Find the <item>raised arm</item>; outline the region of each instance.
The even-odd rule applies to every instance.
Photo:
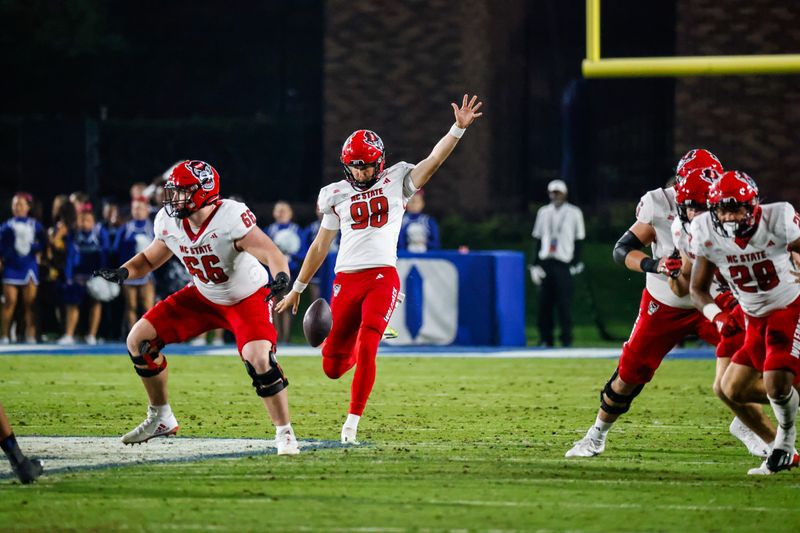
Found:
[[[428,157],[418,163],[411,173],[411,178],[416,188],[422,188],[452,152],[467,127],[483,114],[477,110],[482,106],[482,102],[477,102],[477,95],[468,101],[468,95],[464,94],[460,109],[456,103],[451,103],[455,117],[455,123],[447,134],[439,140]]]
[[[318,234],[310,245],[294,286],[290,292],[277,305],[275,309],[279,312],[283,312],[290,307],[293,314],[296,314],[301,293],[305,288],[324,261],[327,256],[331,244],[336,237],[338,230],[332,230],[320,227]]]

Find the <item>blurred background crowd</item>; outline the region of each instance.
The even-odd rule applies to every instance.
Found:
[[[29,193],[20,191],[13,195],[10,206],[11,216],[0,227],[0,270],[2,274],[2,320],[0,324],[0,344],[54,341],[63,346],[82,342],[91,345],[124,339],[130,327],[158,301],[183,287],[190,279],[185,267],[174,257],[164,266],[145,278],[126,280],[119,291],[92,277],[92,272],[99,268],[120,265],[148,246],[154,237],[153,221],[162,204],[163,184],[170,169],[148,182],[136,182],[130,186],[128,202],[105,200],[95,206],[84,191],[56,195],[48,206]],[[275,203],[272,210],[273,222],[262,227],[288,258],[293,279],[297,275],[308,248],[319,229],[320,214],[309,224],[296,223],[291,203],[282,200]],[[418,253],[439,248],[438,223],[424,212],[424,194],[419,194],[409,204],[401,229],[400,248]],[[276,317],[276,325],[281,342],[290,341],[292,314],[285,313]],[[218,330],[191,342],[196,345],[225,343],[224,331]],[[312,297],[319,298],[319,279],[312,280]],[[338,248],[338,238],[331,248],[334,255]],[[232,199],[246,200],[233,194]]]

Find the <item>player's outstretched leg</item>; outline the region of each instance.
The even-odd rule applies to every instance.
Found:
[[[164,355],[160,353],[163,343],[158,339],[156,331],[150,322],[143,318],[136,323],[127,337],[127,348],[136,373],[140,376],[149,398],[150,403],[145,420],[131,431],[122,436],[121,441],[125,444],[132,444],[143,443],[153,438],[173,435],[177,433],[179,426],[168,402],[167,387],[168,376],[167,361]]]
[[[262,400],[276,429],[275,440],[278,455],[297,455],[300,451],[290,420],[287,388],[289,383],[276,359],[272,343],[266,340],[256,340],[249,342],[242,347],[242,358],[253,385],[257,394]]]
[[[376,360],[379,343],[383,337],[383,331],[365,323],[359,329],[355,348],[356,368],[351,386],[351,398],[348,416],[341,430],[341,443],[346,444],[358,444],[357,437],[358,424],[374,385],[376,373]]]
[[[42,474],[43,468],[43,463],[37,459],[31,459],[25,456],[20,449],[14,434],[3,409],[2,404],[0,404],[0,447],[6,455],[11,465],[12,469],[17,476],[21,483],[26,484],[32,483]]]
[[[595,423],[581,440],[575,442],[572,448],[566,452],[565,457],[569,458],[578,457],[591,457],[599,455],[605,450],[606,436],[611,427],[620,415],[629,411],[632,400],[643,390],[644,384],[629,384],[621,380],[618,375],[618,369],[613,374],[600,393],[600,407]]]

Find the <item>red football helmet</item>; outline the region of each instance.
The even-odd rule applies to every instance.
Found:
[[[385,162],[385,153],[383,141],[375,132],[368,130],[357,130],[350,135],[343,145],[340,160],[344,167],[346,180],[355,188],[359,190],[367,190],[376,182],[380,173],[384,170]],[[373,167],[374,171],[373,178],[365,182],[359,182],[354,177],[350,167],[364,168]]]
[[[718,180],[714,182],[709,191],[707,201],[715,230],[724,237],[747,237],[755,231],[757,224],[759,208],[758,189],[753,179],[745,173],[740,171],[726,171]],[[719,217],[718,211],[739,212],[743,206],[746,210],[746,216],[740,221],[723,222]]]
[[[208,163],[197,160],[186,160],[173,167],[164,186],[165,195],[163,204],[168,216],[172,217],[185,218],[205,206],[219,200],[220,178],[216,170]]]
[[[677,207],[679,216],[682,222],[689,223],[687,212],[687,208],[703,211],[707,210],[707,200],[709,190],[714,181],[719,178],[719,174],[712,168],[690,170],[682,181],[675,185]]]
[[[704,149],[692,149],[683,156],[676,167],[676,174],[679,183],[685,178],[691,170],[698,169],[711,168],[721,175],[723,172],[723,166],[717,157],[709,151]]]

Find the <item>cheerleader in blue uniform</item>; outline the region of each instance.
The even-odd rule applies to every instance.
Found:
[[[131,205],[131,220],[118,228],[114,242],[113,249],[117,257],[117,263],[122,264],[146,248],[154,240],[154,233],[153,224],[149,217],[149,206],[145,197],[133,198]],[[155,289],[152,272],[145,277],[131,280],[124,280],[123,289],[125,297],[125,314],[129,329],[139,318],[138,308],[145,312],[154,305]]]
[[[298,225],[292,221],[293,211],[289,203],[279,200],[274,206],[273,215],[275,222],[264,228],[264,232],[270,237],[287,258],[292,279],[296,278],[303,260],[307,252],[304,230]],[[275,325],[279,342],[289,342],[292,317],[292,313],[281,313],[274,316]]]
[[[64,345],[75,344],[74,335],[79,319],[79,307],[87,296],[86,283],[94,271],[107,266],[107,258],[110,246],[107,231],[101,224],[97,224],[90,204],[85,204],[79,214],[77,227],[67,239],[67,258],[65,270],[65,284],[63,288],[63,300],[66,305],[66,316],[65,335],[60,338],[58,343]],[[86,343],[92,345],[97,343],[96,336],[101,316],[101,303],[89,296],[90,301],[87,334],[85,338]]]
[[[0,343],[9,344],[9,328],[21,292],[24,314],[26,342],[36,343],[36,336],[34,314],[34,306],[39,280],[39,271],[37,263],[37,254],[47,242],[43,228],[37,220],[28,216],[32,206],[32,195],[19,191],[12,199],[12,217],[0,227],[0,252],[3,268],[3,290],[4,302],[2,312],[2,328],[0,332]]]

